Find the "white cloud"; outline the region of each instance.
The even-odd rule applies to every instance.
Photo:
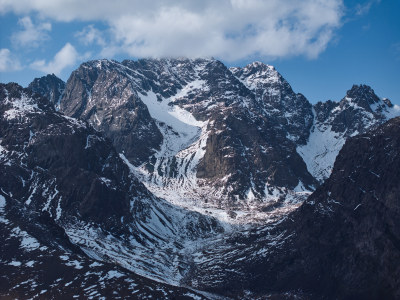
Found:
[[[100,46],[104,47],[106,44],[105,40],[101,31],[95,28],[93,24],[86,26],[83,30],[76,33],[75,36],[85,45],[89,45],[94,43]]]
[[[59,76],[63,69],[72,66],[77,62],[78,58],[78,54],[74,47],[68,42],[54,57],[51,61],[47,62],[47,64],[45,60],[36,60],[29,66],[34,69],[39,70],[45,73],[53,73]]]
[[[96,20],[106,20],[118,17],[122,14],[143,13],[147,13],[152,10],[155,10],[163,5],[167,6],[180,1],[176,0],[151,0],[147,1],[139,0],[116,0],[112,1],[106,0],[50,0],[0,0],[0,13],[13,12],[19,14],[27,14],[33,12],[37,12],[43,17],[48,17],[60,21],[66,21],[81,20],[85,21]],[[189,0],[188,3],[193,3],[198,1],[193,0]],[[211,0],[206,1],[213,2]]]
[[[20,70],[21,68],[20,61],[19,63],[18,59],[13,56],[9,49],[3,48],[4,49],[0,49],[0,72],[4,72]]]
[[[304,55],[313,58],[323,52],[334,35],[335,30],[341,25],[343,12],[343,0],[337,0],[205,0],[201,1],[195,0],[180,1],[176,0],[155,0],[151,1],[131,0],[90,0],[86,1],[76,0],[35,0],[0,0],[0,12],[12,11],[16,13],[38,12],[41,16],[61,21],[83,20],[88,21],[102,21],[107,23],[114,37],[104,48],[102,53],[126,53],[134,57],[153,56],[213,56],[228,60],[237,60],[255,55],[270,58]],[[99,44],[104,41],[94,27],[83,29],[82,35]]]
[[[381,2],[381,0],[370,0],[365,3],[361,4],[359,3],[357,4],[355,9],[356,11],[356,15],[363,15],[367,14],[370,10],[373,4],[377,3],[377,4]]]
[[[22,46],[37,47],[40,42],[49,38],[49,36],[47,32],[51,31],[51,23],[45,22],[34,25],[30,17],[27,16],[19,19],[18,24],[24,29],[14,33],[11,38],[13,43],[17,46]]]

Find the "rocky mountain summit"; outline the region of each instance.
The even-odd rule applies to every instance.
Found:
[[[135,173],[151,192],[173,203],[191,209],[212,211],[224,219],[228,217],[239,222],[245,219],[263,220],[294,209],[321,183],[329,176],[336,156],[347,138],[375,127],[391,117],[400,115],[400,109],[387,101],[380,100],[368,86],[354,86],[340,102],[329,101],[312,106],[303,95],[294,93],[287,81],[271,66],[256,62],[242,68],[228,68],[215,59],[182,59],[143,59],[136,61],[125,60],[121,63],[115,61],[101,60],[84,63],[69,77],[61,103],[60,110],[67,115],[85,120],[110,138],[119,153],[123,153],[135,167]]]
[[[150,190],[172,202],[183,197],[181,204],[191,206],[196,203],[209,209],[221,208],[225,210],[250,209],[254,205],[265,203],[262,199],[269,199],[276,203],[281,195],[292,201],[296,191],[312,190],[317,183],[307,170],[306,166],[295,149],[297,140],[305,141],[305,137],[312,123],[312,118],[305,119],[295,115],[297,122],[284,126],[276,126],[282,121],[275,112],[278,108],[270,107],[218,60],[161,59],[153,60],[125,61],[121,63],[110,61],[97,61],[84,64],[70,77],[61,105],[61,111],[69,115],[87,120],[96,128],[102,130],[105,123],[115,122],[116,118],[99,117],[98,110],[101,105],[103,113],[110,114],[116,105],[131,97],[137,105],[125,110],[134,118],[143,120],[143,126],[147,131],[129,131],[117,126],[111,131],[106,132],[118,149],[118,141],[126,138],[126,134],[135,135],[136,139],[144,139],[149,143],[146,149],[133,148],[143,153],[134,157],[147,158],[140,161],[131,159],[141,179]],[[278,96],[272,89],[270,97],[276,100],[289,98],[288,105],[293,103],[304,104],[308,115],[312,117],[311,106],[303,96],[294,94],[287,82],[274,71],[279,78],[277,90],[283,86],[287,89]],[[132,110],[143,103],[150,113],[134,114]],[[78,88],[77,80],[92,83],[84,88]],[[97,75],[84,77],[78,75],[89,71]],[[118,80],[104,80],[104,76],[117,76]],[[88,95],[96,100],[88,101],[80,94]],[[162,139],[152,138],[160,132]],[[260,64],[257,68],[263,73],[264,67]],[[117,89],[118,101],[113,98]],[[270,78],[270,74],[264,74],[264,78]],[[76,95],[68,91],[76,89]],[[101,101],[106,101],[109,105],[103,105]],[[281,103],[279,107],[288,106]],[[267,209],[271,203],[266,203]]]
[[[49,75],[39,78],[34,79],[29,85],[28,88],[32,91],[41,95],[49,100],[53,103],[57,110],[59,108],[61,99],[65,89],[65,82],[53,74],[49,74]]]
[[[258,103],[268,117],[273,117],[279,126],[283,127],[287,138],[299,144],[306,143],[313,120],[312,106],[303,95],[294,93],[290,85],[276,70],[273,66],[267,65],[260,62],[255,62],[243,68],[230,68],[231,72],[249,89],[253,92]]]
[[[315,178],[321,182],[329,176],[336,157],[347,138],[362,133],[375,128],[387,120],[400,115],[400,107],[392,105],[391,100],[378,98],[372,88],[365,85],[354,85],[340,102],[326,101],[328,102],[319,102],[314,105],[314,112],[315,116],[309,139],[306,145],[301,145],[296,149],[302,156],[307,165],[308,169]]]

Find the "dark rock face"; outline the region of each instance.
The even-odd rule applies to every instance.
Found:
[[[100,223],[107,223],[111,226],[120,226],[119,220],[121,216],[129,216],[129,192],[143,193],[147,190],[137,181],[136,188],[131,190],[128,167],[124,165],[111,144],[83,122],[68,118],[61,114],[55,112],[52,105],[44,98],[34,95],[14,84],[1,85],[1,102],[0,113],[2,117],[0,122],[1,144],[6,151],[8,160],[19,162],[11,165],[1,164],[2,174],[7,174],[0,179],[0,186],[11,191],[16,198],[25,201],[27,205],[47,211],[52,215],[61,218],[62,212]],[[51,201],[46,204],[49,196]],[[15,182],[11,180],[14,176]]]
[[[350,138],[338,155],[332,174],[328,180],[312,194],[300,208],[279,224],[252,230],[244,234],[234,235],[223,243],[201,251],[202,255],[198,256],[199,268],[192,277],[197,279],[196,284],[201,288],[207,286],[213,290],[237,297],[248,290],[255,296],[267,293],[304,291],[308,298],[322,299],[397,299],[400,295],[400,244],[400,188],[399,183],[400,151],[400,118],[395,118],[369,133]],[[207,261],[210,256],[217,258],[211,263]]]
[[[53,74],[49,74],[40,78],[36,78],[29,84],[28,89],[32,90],[33,92],[37,93],[50,100],[51,103],[58,109],[59,109],[62,96],[65,89],[65,82]]]
[[[141,83],[140,87],[142,91],[152,91],[158,95],[158,99],[164,98],[168,98],[174,95],[187,84],[195,79],[196,70],[195,69],[197,65],[201,65],[207,62],[207,60],[201,59],[196,59],[194,64],[190,59],[180,58],[182,59],[139,59],[138,61],[124,60],[121,64],[129,69],[137,71],[136,75],[137,79],[140,79]]]
[[[243,68],[231,68],[232,73],[242,81],[248,88],[254,92],[257,101],[268,117],[273,117],[275,122],[285,131],[288,138],[294,141],[298,144],[302,144],[306,143],[313,119],[312,106],[303,95],[294,93],[288,82],[277,72],[273,66],[266,65],[260,62],[255,62]]]
[[[220,179],[227,175],[231,175],[227,183],[223,183],[222,187],[228,190],[231,188],[230,196],[245,199],[249,191],[259,199],[267,196],[266,184],[277,187],[293,189],[302,181],[309,189],[315,182],[308,173],[298,154],[294,151],[295,145],[292,140],[288,139],[286,129],[281,125],[279,117],[271,113],[264,107],[266,99],[259,99],[259,90],[250,90],[251,85],[245,85],[231,74],[221,63],[215,62],[202,73],[200,78],[206,81],[209,89],[204,96],[197,94],[195,98],[183,105],[191,104],[199,106],[199,99],[215,99],[216,106],[207,110],[203,113],[195,111],[193,113],[203,119],[207,118],[213,122],[213,127],[208,138],[204,158],[199,164],[197,171],[197,176],[211,180]],[[252,69],[253,72],[261,73],[268,67],[263,64],[256,66],[257,70]],[[302,103],[295,103],[292,109],[301,110]],[[247,74],[245,67],[239,79],[242,81]],[[264,80],[270,79],[270,74],[266,74]],[[286,88],[291,90],[286,81]],[[281,108],[287,104],[280,103]]]
[[[313,194],[298,213],[297,221],[301,215],[304,223],[299,229],[304,232],[298,237],[297,246],[308,240],[314,240],[315,245],[329,257],[329,264],[325,264],[320,279],[325,287],[325,292],[336,292],[339,298],[349,296],[362,298],[387,299],[400,297],[400,265],[394,262],[400,261],[400,195],[399,177],[400,155],[398,150],[400,146],[400,117],[388,122],[367,134],[360,135],[348,140],[338,156],[331,176],[322,187]],[[316,264],[322,263],[323,257],[311,259],[314,253],[310,253],[306,258]]]
[[[147,109],[138,96],[138,92],[142,91],[140,80],[131,80],[136,74],[117,62],[103,60],[90,62],[81,65],[79,69],[73,72],[67,83],[63,98],[61,102],[60,110],[67,115],[88,121],[94,128],[101,131],[112,140],[118,152],[122,152],[135,165],[142,163],[153,153],[158,149],[162,140],[162,136],[154,121],[150,116]]]

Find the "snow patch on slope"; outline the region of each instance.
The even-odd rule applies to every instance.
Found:
[[[27,113],[38,112],[39,110],[38,106],[37,105],[32,99],[33,98],[28,97],[24,94],[22,94],[20,98],[14,99],[11,101],[7,98],[6,101],[12,104],[12,108],[6,111],[5,110],[4,116],[5,116],[7,120],[16,119],[14,118],[20,117]]]
[[[119,265],[128,270],[156,281],[178,286],[186,271],[187,263],[185,256],[188,251],[195,251],[192,245],[201,244],[221,233],[213,230],[204,233],[201,228],[207,220],[203,217],[199,220],[199,215],[174,207],[160,199],[143,199],[143,214],[128,225],[132,235],[124,236],[107,232],[93,225],[82,222],[64,227],[71,242],[79,246],[90,258]],[[133,172],[134,168],[122,154],[120,156],[128,165]],[[211,219],[208,219],[208,224],[211,225]]]
[[[150,91],[146,96],[142,96],[141,99],[147,106],[151,116],[156,120],[160,131],[163,135],[163,142],[160,150],[154,155],[155,161],[152,172],[144,165],[135,169],[135,174],[139,177],[149,190],[157,196],[163,198],[176,205],[187,207],[188,201],[192,207],[194,199],[200,199],[199,195],[196,194],[199,189],[196,174],[196,169],[199,162],[205,153],[206,142],[208,137],[207,126],[208,122],[203,122],[196,120],[192,114],[176,105],[170,105],[177,99],[186,96],[189,92],[199,88],[204,88],[205,81],[200,80],[196,80],[189,83],[174,96],[158,102],[156,94]]]
[[[206,215],[213,216],[223,223],[227,231],[232,224],[245,224],[255,222],[268,222],[296,208],[308,196],[301,188],[298,193],[282,189],[275,196],[268,193],[261,206],[276,205],[274,209],[266,212],[260,210],[260,203],[254,201],[255,197],[254,191],[250,189],[246,203],[246,208],[230,211],[218,206],[218,202],[210,199],[219,199],[224,196],[222,189],[212,188],[203,180],[196,177],[197,165],[204,156],[208,134],[207,127],[212,124],[196,120],[192,114],[174,103],[187,97],[199,89],[204,90],[208,89],[206,82],[202,80],[196,79],[185,86],[173,96],[164,100],[151,91],[141,97],[142,102],[147,105],[150,115],[155,119],[159,129],[163,136],[163,143],[160,150],[154,154],[152,165],[149,170],[148,163],[138,167],[132,167],[135,174],[153,194],[168,201],[173,204]],[[209,104],[205,99],[203,105]],[[278,205],[283,201],[286,205]]]
[[[323,127],[314,125],[311,132],[308,142],[304,145],[298,146],[296,150],[303,159],[306,164],[308,170],[315,178],[321,182],[325,179],[330,176],[336,157],[343,146],[346,140],[343,134],[337,133],[332,130],[330,126]]]
[[[157,101],[157,95],[151,91],[149,91],[147,96],[142,96],[141,99],[148,109],[151,116],[160,123],[165,123],[161,127],[165,126],[169,129],[168,136],[164,138],[165,141],[163,145],[164,155],[173,155],[190,145],[199,135],[200,127],[204,125],[204,123],[198,121],[188,112],[176,106],[171,107],[168,105],[169,101]]]
[[[359,134],[358,130],[352,131],[337,132],[332,129],[332,125],[326,125],[332,122],[336,115],[349,108],[359,111],[361,117],[362,127],[366,130],[378,124],[379,120],[377,116],[381,116],[385,121],[395,117],[400,116],[400,106],[396,105],[388,107],[382,100],[369,106],[374,113],[372,113],[359,106],[352,98],[344,97],[344,105],[337,105],[331,112],[326,124],[316,121],[316,114],[313,108],[314,121],[307,144],[298,146],[296,150],[303,159],[307,166],[308,171],[319,181],[322,182],[329,177],[332,171],[335,160],[339,152],[342,148],[347,138]]]
[[[5,208],[6,204],[6,200],[4,196],[0,195],[0,223],[7,224],[8,224],[8,220],[4,218]]]

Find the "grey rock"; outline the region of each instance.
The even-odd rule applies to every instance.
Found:
[[[49,74],[40,78],[36,78],[29,84],[28,89],[32,90],[33,92],[37,93],[50,100],[50,101],[58,110],[60,107],[60,102],[64,92],[65,88],[65,82],[53,74]]]

